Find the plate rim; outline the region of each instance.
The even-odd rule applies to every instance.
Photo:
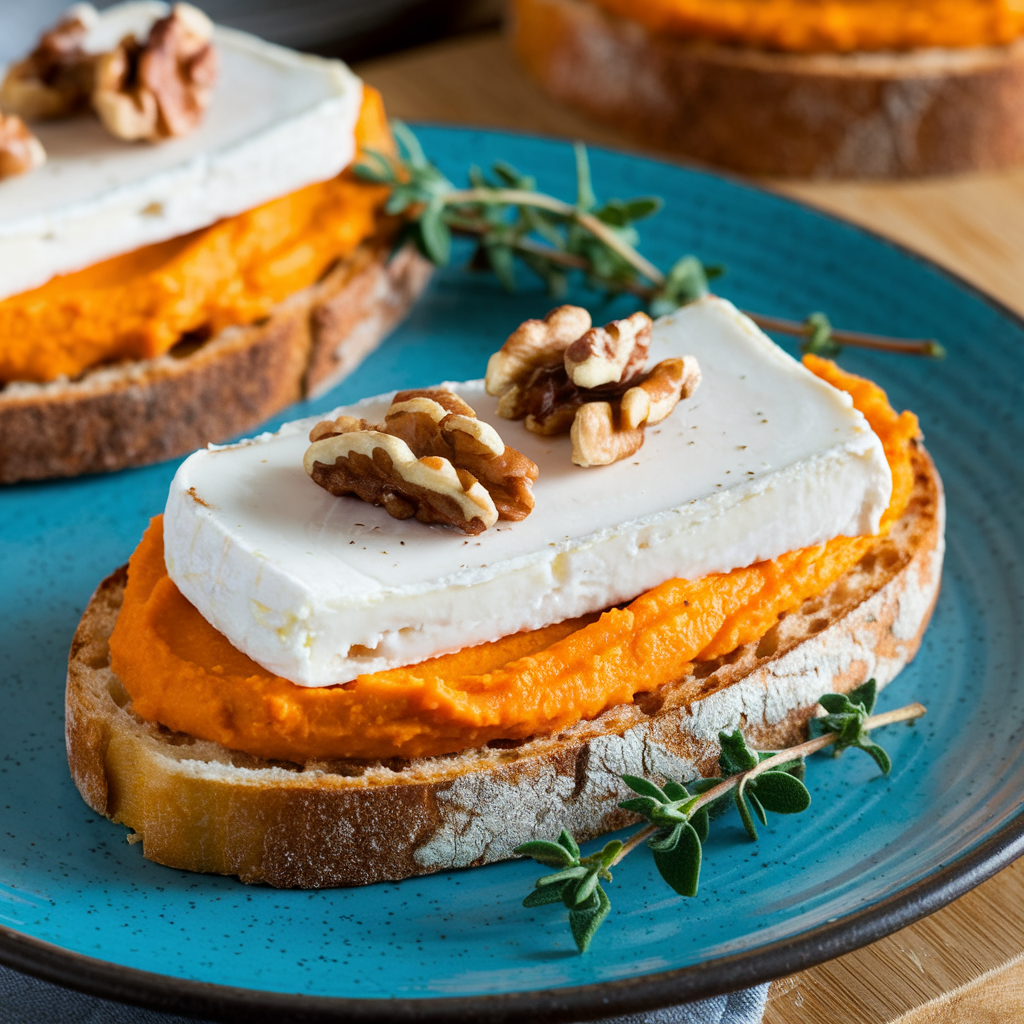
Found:
[[[345,1020],[358,1024],[446,1024],[451,1021],[485,1021],[489,1024],[520,1024],[525,1013],[537,1024],[561,1024],[675,1005],[735,991],[804,970],[867,945],[912,924],[956,900],[1024,855],[1024,800],[1018,813],[990,836],[931,873],[866,908],[791,937],[709,961],[667,971],[576,986],[487,995],[450,997],[356,998],[282,993],[192,980],[147,971],[80,954],[0,924],[0,965],[39,979],[93,996],[162,1011],[239,1024],[279,1024],[283,1013],[297,1014],[310,1024]],[[764,195],[872,239],[937,273],[1024,330],[1024,316],[952,269],[901,242],[809,202],[732,174],[624,148],[586,143],[588,150],[647,162],[724,182],[749,192]],[[486,134],[572,145],[570,139],[542,132],[413,120],[411,127]]]

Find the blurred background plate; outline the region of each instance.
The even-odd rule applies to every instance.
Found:
[[[842,364],[883,384],[897,407],[916,410],[949,494],[948,556],[942,595],[920,656],[883,695],[882,708],[921,699],[930,712],[917,726],[887,729],[884,739],[896,766],[885,780],[865,756],[815,759],[808,773],[814,804],[801,819],[775,819],[756,845],[746,841],[737,820],[723,820],[708,843],[701,895],[688,901],[664,888],[643,848],[616,871],[610,915],[588,955],[577,957],[561,911],[520,907],[538,868],[519,862],[360,889],[302,892],[243,886],[235,880],[182,873],[146,862],[124,831],[86,809],[69,779],[63,753],[62,694],[67,648],[79,616],[98,580],[127,560],[150,515],[161,511],[175,462],[94,478],[11,487],[0,491],[0,617],[5,727],[0,734],[0,961],[48,978],[114,997],[251,1021],[300,1008],[316,1017],[358,1020],[571,1019],[689,998],[781,975],[871,941],[929,912],[983,879],[1020,852],[1024,782],[1024,516],[1020,453],[1024,445],[1024,327],[1019,319],[930,264],[873,236],[770,194],[670,165],[598,149],[591,154],[596,187],[601,197],[659,194],[667,205],[644,229],[643,250],[662,267],[686,251],[729,266],[718,290],[742,306],[795,319],[822,308],[842,327],[909,336],[939,336],[950,352],[944,363],[849,350]],[[528,278],[514,295],[455,266],[441,272],[408,321],[349,379],[322,400],[294,407],[281,419],[307,415],[386,389],[481,375],[486,358],[520,320],[547,311],[552,301]],[[501,158],[538,175],[540,187],[571,198],[574,166],[568,144],[525,136],[425,127],[420,135],[429,154],[459,183],[469,165]],[[625,299],[602,307],[600,295],[573,293],[602,317],[623,311]]]

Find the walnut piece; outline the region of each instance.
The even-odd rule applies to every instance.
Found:
[[[523,383],[538,368],[562,364],[566,349],[592,326],[591,316],[584,308],[565,304],[549,312],[543,320],[531,319],[524,322],[511,334],[501,348],[490,357],[485,378],[486,391],[493,396],[503,396],[510,388]]]
[[[450,525],[469,535],[477,535],[498,521],[498,513],[488,492],[469,472],[454,468],[449,461],[437,456],[417,458],[402,439],[377,431],[357,429],[322,439],[311,444],[304,457],[304,467],[314,481],[336,496],[354,494],[365,501],[382,506],[393,518],[404,519],[415,516],[420,522]]]
[[[485,383],[488,393],[499,397],[497,412],[504,418],[522,421],[531,432],[551,437],[570,432],[573,449],[572,462],[583,467],[606,465],[634,454],[643,444],[645,427],[659,423],[670,414],[679,401],[692,395],[700,383],[701,371],[694,356],[664,360],[645,374],[653,327],[650,317],[641,311],[599,327],[591,327],[589,315],[578,307],[564,306],[550,312],[544,321],[530,320],[521,325],[489,361]],[[586,324],[584,331],[567,341],[576,330]]]
[[[474,535],[500,519],[522,521],[534,508],[533,486],[539,472],[535,464],[519,452],[504,445],[495,428],[477,418],[474,410],[454,393],[438,388],[397,393],[380,426],[373,427],[364,420],[346,416],[318,423],[311,432],[305,465],[313,480],[336,494],[354,493],[365,500],[380,504],[395,518],[415,516],[423,522],[443,522]],[[355,452],[345,458],[337,474],[326,463],[335,451]],[[420,471],[408,469],[408,457],[443,475],[424,477]],[[393,438],[404,447],[393,450],[379,443],[379,437]],[[494,513],[493,520],[481,513],[481,491]],[[432,480],[446,500],[427,496]],[[372,440],[360,442],[356,438],[364,435]],[[357,486],[360,471],[366,480]],[[341,438],[340,448],[329,443]]]
[[[58,23],[42,35],[34,50],[26,57],[10,66],[0,87],[0,108],[28,120],[52,119],[73,115],[87,108],[92,90],[96,58],[84,50],[85,38],[98,19],[97,11],[89,4],[77,4],[67,10]]]
[[[40,142],[25,125],[18,116],[0,114],[0,180],[30,171],[42,165],[46,159],[45,150]]]
[[[154,23],[146,40],[141,43],[132,36],[125,37],[112,52],[103,55],[97,60],[92,98],[93,107],[108,130],[121,139],[154,141],[186,134],[199,124],[209,103],[217,73],[217,54],[212,42],[212,23],[200,10],[186,3],[176,3],[168,16]]]
[[[611,402],[588,402],[578,409],[571,428],[572,460],[575,465],[587,467],[608,465],[637,453],[644,441],[643,427],[628,429],[623,427]]]
[[[568,378],[579,387],[590,389],[627,382],[641,372],[646,362],[651,338],[652,321],[646,313],[639,311],[627,318],[610,322],[603,327],[591,328],[571,344],[564,353],[564,362]]]
[[[635,454],[644,445],[644,427],[659,423],[669,415],[681,399],[692,396],[699,385],[702,373],[694,356],[663,360],[617,400],[588,402],[579,408],[573,422],[571,432],[573,463],[582,467],[607,465]]]
[[[340,416],[333,420],[326,420],[318,422],[311,430],[309,436],[310,443],[329,437],[358,430],[368,430],[373,428],[369,422],[364,419],[348,416]]]
[[[667,359],[659,363],[636,385],[626,391],[621,400],[621,423],[626,430],[659,423],[669,415],[680,400],[688,398],[695,392],[701,381],[701,372],[695,357],[687,356],[682,358]]]
[[[582,391],[569,380],[563,365],[537,367],[522,384],[513,385],[499,400],[497,412],[503,418],[515,420],[525,419],[525,427],[534,433],[546,436],[553,436],[566,433],[571,426],[576,410],[585,399]]]

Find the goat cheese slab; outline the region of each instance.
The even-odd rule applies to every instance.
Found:
[[[217,26],[213,31],[221,68],[211,102],[201,125],[187,136],[154,144],[117,140],[91,115],[31,125],[46,149],[48,161],[34,172],[0,182],[0,299],[40,286],[56,275],[72,272],[134,249],[182,235],[339,173],[355,156],[354,130],[362,101],[362,82],[340,62],[305,55],[262,41],[251,35]],[[170,11],[168,4],[146,0],[118,5],[101,12],[85,43],[87,51],[109,51],[128,31],[145,38],[152,23]]]
[[[669,578],[727,571],[839,536],[874,534],[891,495],[891,474],[880,442],[848,395],[821,381],[786,354],[729,303],[711,296],[655,323],[649,365],[668,357],[695,354],[704,373],[700,389],[659,425],[650,429],[638,454],[608,467],[582,469],[571,464],[571,439],[531,435],[521,423],[501,420],[481,381],[450,385],[509,444],[537,462],[536,508],[524,522],[500,523],[474,538],[441,526],[392,519],[384,510],[353,498],[333,496],[310,480],[302,467],[310,428],[321,417],[293,422],[274,434],[195,453],[181,465],[172,484],[163,520],[168,575],[207,620],[262,667],[304,686],[329,685],[626,602]],[[337,411],[379,422],[391,401],[388,394]]]

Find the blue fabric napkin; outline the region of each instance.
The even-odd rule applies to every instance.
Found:
[[[90,996],[38,980],[0,966],[0,1024],[131,1024],[196,1024],[193,1019],[127,1005]],[[603,1024],[761,1024],[769,989],[767,985],[676,1007],[607,1019]]]

